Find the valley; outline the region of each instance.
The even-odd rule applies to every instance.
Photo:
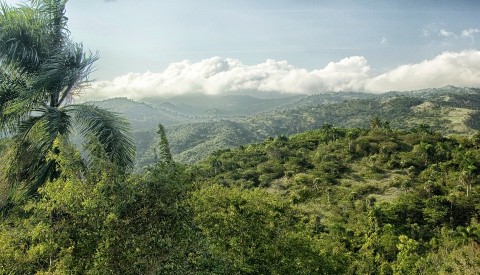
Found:
[[[379,117],[389,122],[391,128],[407,130],[427,124],[432,130],[445,135],[471,135],[480,129],[480,89],[462,88],[450,86],[442,88],[380,94],[345,92],[331,92],[307,96],[296,96],[268,99],[242,95],[228,96],[210,96],[176,97],[172,99],[147,99],[148,103],[119,98],[95,102],[94,104],[125,115],[132,126],[137,148],[137,168],[153,162],[152,151],[155,141],[155,131],[159,123],[165,126],[175,160],[185,163],[196,163],[216,150],[231,148],[281,135],[289,135],[320,128],[326,123],[337,127],[368,128],[372,117]],[[182,112],[182,108],[177,106],[182,106],[189,112]]]

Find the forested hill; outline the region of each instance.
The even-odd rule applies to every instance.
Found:
[[[114,98],[106,100],[86,102],[86,104],[92,104],[124,115],[129,121],[134,131],[145,130],[156,128],[159,122],[166,126],[171,125],[176,125],[184,123],[191,123],[197,121],[195,117],[172,111],[165,108],[142,102],[138,102],[125,98]]]
[[[85,85],[98,57],[73,40],[67,27],[66,0],[31,0],[15,6],[0,2],[0,218],[0,274],[298,274],[480,274],[480,90],[454,87],[382,94],[352,93],[326,93],[308,96],[290,96],[267,93],[254,97],[248,89],[236,95],[186,95],[168,99],[154,98],[139,102],[123,98],[76,104],[70,104]],[[168,87],[179,87],[167,78],[199,81],[208,84],[234,72],[255,77],[263,65],[252,71],[234,60],[233,66],[214,68],[213,59],[194,64],[186,61],[165,69],[158,79]],[[263,79],[273,81],[288,70],[287,77],[296,77],[298,70],[284,62],[273,66],[267,61],[266,65],[280,73]],[[360,63],[344,59],[326,66],[327,75],[342,73],[334,67]],[[127,76],[133,87],[144,80],[139,73]],[[106,81],[98,89],[114,91]],[[113,87],[126,81],[121,77],[112,81]]]
[[[272,112],[250,117],[247,122],[256,127],[258,131],[264,131],[265,135],[291,134],[321,127],[324,124],[332,124],[338,126],[368,128],[372,117],[380,117],[389,122],[391,127],[399,129],[410,129],[422,124],[429,125],[432,129],[445,134],[471,134],[479,129],[478,119],[480,114],[480,89],[446,87],[442,89],[432,89],[407,92],[393,92],[374,96],[370,94],[355,98],[347,99],[340,102],[336,101],[326,102],[323,95],[315,95],[298,102],[300,106],[287,109],[282,109]],[[310,104],[301,104],[306,101]]]
[[[262,93],[255,96],[246,94],[228,95],[206,95],[202,94],[184,95],[177,96],[167,99],[151,97],[141,99],[140,101],[165,108],[179,113],[183,113],[188,115],[212,117],[218,115],[231,117],[240,116],[249,116],[260,112],[269,111],[277,107],[287,105],[296,101],[304,97],[304,95],[287,95],[279,97],[269,98],[263,98]]]
[[[124,175],[104,155],[96,154],[87,170],[79,154],[71,144],[60,140],[56,144],[59,154],[48,156],[56,159],[62,177],[46,183],[40,190],[37,197],[16,200],[0,213],[0,274],[70,274],[292,274],[480,274],[480,264],[480,134],[469,137],[446,137],[422,127],[411,131],[392,130],[381,119],[374,129],[337,128],[327,124],[320,129],[290,136],[271,138],[259,143],[218,151],[197,165],[181,165],[162,158],[138,174]]]
[[[338,127],[352,127],[369,128],[373,117],[379,117],[390,124],[390,127],[398,129],[409,129],[424,125],[428,125],[434,131],[438,131],[445,135],[453,134],[470,135],[480,128],[480,89],[449,88],[443,89],[434,89],[405,93],[391,93],[383,95],[361,94],[328,94],[316,95],[305,98],[294,104],[244,119],[235,124],[222,121],[211,122],[206,124],[192,124],[168,127],[167,132],[176,159],[183,162],[189,162],[198,161],[210,153],[220,148],[226,148],[263,140],[263,139],[280,135],[289,135],[319,128],[326,124],[331,124]],[[205,134],[196,138],[194,144],[188,141],[188,132],[200,132]],[[225,132],[219,131],[210,136],[208,130],[213,128],[226,130]],[[236,131],[249,134],[243,135],[231,135]]]
[[[480,270],[480,223],[480,134],[470,137],[446,137],[423,128],[412,131],[399,131],[380,126],[369,130],[335,128],[327,125],[320,129],[286,137],[271,138],[259,143],[216,152],[200,163],[196,175],[202,186],[197,204],[199,220],[203,221],[215,217],[217,223],[208,223],[201,228],[215,239],[214,246],[228,258],[238,247],[221,246],[236,240],[239,245],[259,242],[252,250],[258,253],[261,248],[280,249],[282,242],[295,234],[299,228],[310,228],[300,239],[306,238],[310,244],[321,242],[319,249],[329,257],[324,268],[333,268],[328,272],[347,274],[442,274],[447,271],[453,274],[478,274]],[[291,227],[279,235],[269,230],[269,223],[282,223],[284,209],[276,207],[274,201],[267,207],[256,208],[267,199],[289,201],[299,227]],[[273,243],[267,244],[254,228],[272,233]],[[238,241],[223,231],[242,231]],[[247,259],[229,258],[232,262],[253,260],[246,254]],[[266,198],[255,202],[254,196],[261,194]],[[274,221],[272,216],[278,215],[279,221]]]
[[[207,113],[194,115],[182,113],[178,106],[188,106],[194,102],[186,96],[174,98],[175,104],[156,106],[154,99],[149,99],[150,104],[140,103],[125,99],[114,99],[94,103],[125,114],[132,124],[137,146],[137,167],[153,162],[152,151],[154,145],[156,126],[160,123],[165,125],[174,158],[179,162],[192,163],[200,160],[218,149],[230,148],[280,135],[289,135],[321,127],[325,124],[331,124],[338,127],[352,127],[369,128],[372,117],[379,117],[388,122],[393,129],[410,129],[426,124],[434,131],[438,131],[445,135],[453,134],[470,135],[480,128],[480,89],[447,86],[440,89],[429,89],[407,92],[392,92],[384,94],[376,94],[345,92],[336,93],[332,92],[314,95],[272,99],[269,104],[267,99],[259,99],[254,105],[255,99],[250,96],[239,96],[219,97],[217,101],[232,104],[232,112],[228,115],[228,105],[223,105],[211,110],[214,97],[202,98],[197,94],[197,108],[210,109]],[[230,114],[237,112],[250,113],[252,107],[268,106],[274,110],[262,112],[260,108],[256,113],[248,117]],[[252,106],[239,109],[244,102],[250,102]],[[162,103],[166,99],[159,99],[158,103]]]

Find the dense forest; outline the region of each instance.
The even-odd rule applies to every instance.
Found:
[[[320,129],[291,136],[279,136],[260,143],[216,152],[196,165],[182,165],[172,161],[163,130],[158,132],[162,143],[158,143],[158,161],[138,174],[122,175],[100,148],[87,169],[77,149],[63,139],[57,139],[54,149],[58,149],[58,154],[48,156],[56,161],[61,176],[45,183],[34,197],[19,199],[3,211],[0,227],[0,271],[5,274],[55,273],[146,274],[353,274],[478,274],[480,270],[480,225],[477,221],[480,217],[480,134],[470,137],[445,137],[424,127],[407,131],[399,131],[381,126],[384,122],[373,119],[371,129],[337,128],[327,124]]]
[[[154,162],[153,150],[156,139],[155,129],[159,123],[165,126],[167,136],[171,142],[172,153],[175,160],[184,163],[196,163],[216,150],[236,147],[254,142],[260,142],[267,138],[282,135],[289,135],[320,128],[325,124],[333,124],[339,127],[364,128],[369,126],[368,118],[377,116],[389,121],[392,128],[406,130],[427,124],[434,130],[446,135],[456,134],[471,135],[480,129],[480,89],[448,86],[442,88],[419,90],[407,92],[392,92],[381,94],[374,94],[362,92],[325,92],[308,96],[292,96],[279,99],[261,99],[248,95],[240,95],[194,96],[195,103],[185,97],[177,97],[155,101],[151,98],[142,103],[124,98],[116,98],[90,103],[96,106],[120,113],[131,123],[137,152],[135,165],[137,169]],[[202,112],[211,107],[212,102],[221,102],[221,108],[214,111],[210,109],[207,113]],[[232,106],[232,112],[226,111]],[[258,111],[251,112],[252,107]],[[202,110],[195,113],[191,110]]]
[[[161,123],[151,131],[155,137],[143,152],[149,158],[135,164],[135,146],[128,122],[119,115],[94,104],[71,104],[70,99],[79,92],[97,56],[84,53],[82,44],[71,41],[66,22],[65,1],[43,0],[16,7],[2,5],[0,11],[0,131],[0,274],[448,274],[480,274],[480,133],[474,121],[478,104],[477,89],[462,88],[460,92],[446,95],[427,91],[374,98],[366,93],[351,101],[355,93],[329,94],[292,99],[278,99],[279,109],[238,120],[200,120],[198,128],[188,127],[175,139]],[[176,161],[172,144],[183,138],[184,142],[204,147],[202,157],[189,164]],[[451,117],[452,112],[463,116],[461,121],[454,119],[461,129],[447,128],[441,119]],[[192,118],[158,110],[151,114],[168,114],[172,120]],[[405,110],[409,119],[400,119],[400,110]],[[375,112],[363,112],[367,103]],[[236,144],[224,143],[226,139],[240,141]],[[338,96],[341,102],[331,100]]]

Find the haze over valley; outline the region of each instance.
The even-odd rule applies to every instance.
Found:
[[[371,117],[380,117],[389,121],[392,128],[408,130],[423,125],[429,125],[431,129],[446,135],[456,134],[471,135],[480,129],[480,101],[480,89],[447,86],[442,88],[378,94],[354,92],[333,92],[311,95],[301,95],[270,99],[253,97],[249,95],[213,95],[177,96],[169,99],[151,98],[137,101],[120,98],[92,102],[92,104],[123,114],[128,118],[134,131],[137,148],[137,157],[140,167],[153,161],[152,149],[155,144],[156,129],[159,123],[165,126],[174,157],[178,161],[190,163],[198,161],[214,151],[260,141],[280,135],[289,135],[319,128],[326,124],[331,124],[338,127],[369,128]]]

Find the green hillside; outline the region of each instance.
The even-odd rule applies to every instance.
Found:
[[[398,129],[410,129],[424,124],[445,135],[457,134],[470,135],[480,128],[480,89],[462,88],[448,86],[440,89],[429,89],[407,92],[392,92],[384,94],[376,94],[345,92],[331,92],[316,95],[267,99],[254,98],[250,96],[183,96],[169,99],[176,104],[159,99],[156,103],[163,107],[120,98],[97,102],[93,104],[124,114],[129,120],[133,128],[137,150],[137,167],[154,162],[151,152],[157,124],[165,125],[175,159],[180,162],[189,163],[197,162],[216,150],[233,147],[263,140],[269,137],[294,134],[322,127],[325,123],[341,127],[365,128],[370,126],[370,118],[377,117],[389,122],[390,127]],[[182,113],[181,105],[196,115]],[[252,113],[251,116],[238,115]],[[259,109],[263,105],[266,109]]]
[[[124,175],[99,152],[87,167],[73,146],[60,139],[56,144],[58,155],[51,155],[57,162],[61,177],[47,182],[36,197],[18,198],[6,205],[2,204],[0,219],[0,274],[58,273],[143,274],[460,274],[478,274],[480,270],[480,169],[480,133],[470,137],[445,137],[423,126],[411,131],[392,130],[382,121],[375,121],[382,126],[368,129],[324,127],[295,135],[270,138],[262,142],[219,151],[195,165],[180,165],[162,158],[137,174]]]
[[[240,132],[250,132],[244,139],[245,143],[259,141],[269,137],[281,135],[289,135],[319,128],[326,124],[330,124],[340,127],[354,127],[367,128],[370,124],[370,118],[379,117],[388,122],[392,128],[403,129],[410,129],[423,124],[430,126],[433,131],[438,131],[445,135],[455,134],[470,135],[480,128],[479,122],[480,114],[480,89],[456,88],[449,88],[443,89],[435,89],[405,93],[392,93],[377,95],[358,93],[333,93],[322,95],[314,95],[299,101],[298,104],[292,104],[273,111],[256,115],[239,121],[238,126]],[[189,131],[196,133],[210,131],[204,124],[186,124],[180,126],[168,128],[167,134],[171,142],[172,149],[176,154],[175,158],[182,162],[192,162],[202,158],[218,149],[228,148],[228,146],[219,148],[205,145],[211,143],[209,135],[201,135],[195,138],[195,145],[191,147],[186,139],[179,139],[178,137]],[[229,144],[230,137],[219,134],[215,135],[216,144]],[[191,153],[188,157],[179,154],[188,147]],[[206,144],[202,147],[197,147],[202,143]],[[216,123],[221,127],[221,122],[211,122]]]
[[[271,59],[259,65],[244,65],[237,59],[215,58],[171,64],[163,73],[135,73],[92,84],[93,90],[104,94],[121,92],[133,97],[158,91],[177,93],[193,89],[214,93],[221,87],[239,94],[214,95],[188,94],[171,98],[149,98],[140,103],[124,98],[75,104],[73,100],[87,83],[98,56],[74,41],[68,27],[67,0],[31,0],[15,6],[0,2],[0,235],[0,275],[161,274],[189,275],[244,274],[302,275],[361,274],[397,275],[412,274],[480,274],[480,89],[452,87],[380,94],[347,92],[292,96],[274,91],[258,92],[271,86],[281,90],[303,90],[309,87],[338,87],[395,85],[423,87],[442,76],[446,82],[459,77],[462,83],[475,83],[477,51],[446,52],[430,60],[397,68],[376,76],[363,56],[352,56],[311,71]],[[221,17],[231,17],[252,9],[257,15],[245,17],[257,25],[256,16],[271,13],[270,4],[248,5],[237,11],[222,5],[206,6],[201,2],[196,11],[187,9],[195,4],[167,6],[171,18],[201,12],[190,23],[208,26],[200,17],[222,22]],[[200,57],[211,52],[202,46],[192,52],[182,46],[173,48],[163,43],[148,43],[175,57],[175,52]],[[132,16],[122,5],[109,3],[90,10],[85,19],[92,19],[95,9],[107,7]],[[237,54],[262,53],[272,47],[242,48],[242,42],[238,45]],[[465,29],[460,35],[473,43],[477,29]],[[459,40],[459,35],[443,29],[438,33],[445,38]],[[232,28],[227,24],[216,24],[220,35]],[[144,53],[141,59],[160,60],[148,51],[136,51]],[[270,16],[286,15],[283,3]],[[106,21],[101,24],[108,32],[114,25]],[[128,38],[128,28],[116,33]],[[208,39],[208,31],[195,34]],[[388,46],[387,38],[382,37],[381,46]],[[187,33],[168,28],[183,37]],[[397,7],[394,11],[411,16]],[[139,46],[142,39],[132,39]],[[336,11],[335,5],[325,11]]]
[[[220,115],[223,116],[246,116],[271,110],[275,108],[293,103],[306,96],[300,95],[271,98],[261,98],[257,96],[245,95],[220,95],[189,94],[185,95],[181,95],[166,99],[152,97],[140,99],[140,101],[165,108],[180,113],[191,115],[212,117]],[[216,110],[216,113],[212,113],[212,110]]]
[[[184,159],[193,162],[199,161],[208,153],[218,149],[235,147],[252,142],[257,138],[249,129],[245,128],[244,124],[238,122],[226,120],[219,120],[221,121],[202,122],[191,124],[174,126],[168,127],[167,136],[170,140],[172,153],[176,159]],[[137,143],[137,153],[140,157],[138,166],[142,167],[153,162],[153,149],[155,148],[156,130],[153,129],[148,131],[138,131],[134,132],[134,136]],[[171,136],[174,132],[174,137]]]
[[[316,100],[310,99],[310,104],[306,106],[295,107],[255,116],[247,120],[251,124],[255,125],[257,129],[271,135],[292,134],[320,127],[325,123],[345,127],[367,127],[369,123],[369,118],[377,116],[390,122],[391,127],[402,129],[408,129],[421,124],[427,124],[444,134],[472,134],[475,129],[480,109],[480,89],[447,87],[440,89],[433,89],[399,93],[395,92],[378,95],[359,95],[358,99],[354,97],[339,102],[339,100],[327,102],[321,97],[313,96]]]
[[[128,118],[132,128],[135,131],[151,129],[157,127],[159,123],[166,125],[177,125],[179,124],[197,121],[196,117],[178,113],[152,105],[141,102],[137,102],[126,98],[114,98],[100,101],[88,102],[86,103],[104,108],[123,115]]]
[[[480,184],[480,133],[471,138],[448,138],[423,127],[409,131],[400,131],[382,127],[368,130],[347,128],[337,128],[327,125],[320,129],[286,137],[271,138],[263,142],[217,152],[200,163],[197,173],[201,188],[197,193],[203,196],[215,196],[219,203],[205,201],[197,202],[198,216],[218,219],[218,223],[229,221],[233,223],[241,222],[258,211],[251,208],[255,203],[253,197],[237,201],[234,192],[254,193],[261,189],[267,197],[277,197],[289,202],[297,215],[297,222],[308,227],[311,244],[320,239],[323,245],[337,247],[326,255],[338,258],[336,264],[346,264],[345,269],[338,268],[335,272],[354,274],[437,274],[449,271],[455,274],[475,274],[480,272],[480,262],[477,254],[480,250]],[[221,229],[212,224],[207,224],[201,228],[213,238],[227,242],[232,241],[235,235],[221,235]],[[219,240],[217,249],[228,257],[236,248],[222,247]],[[271,218],[267,216],[251,222],[256,224]],[[221,208],[235,207],[226,213]],[[240,238],[246,243],[253,240]],[[234,262],[238,259],[228,259]]]

